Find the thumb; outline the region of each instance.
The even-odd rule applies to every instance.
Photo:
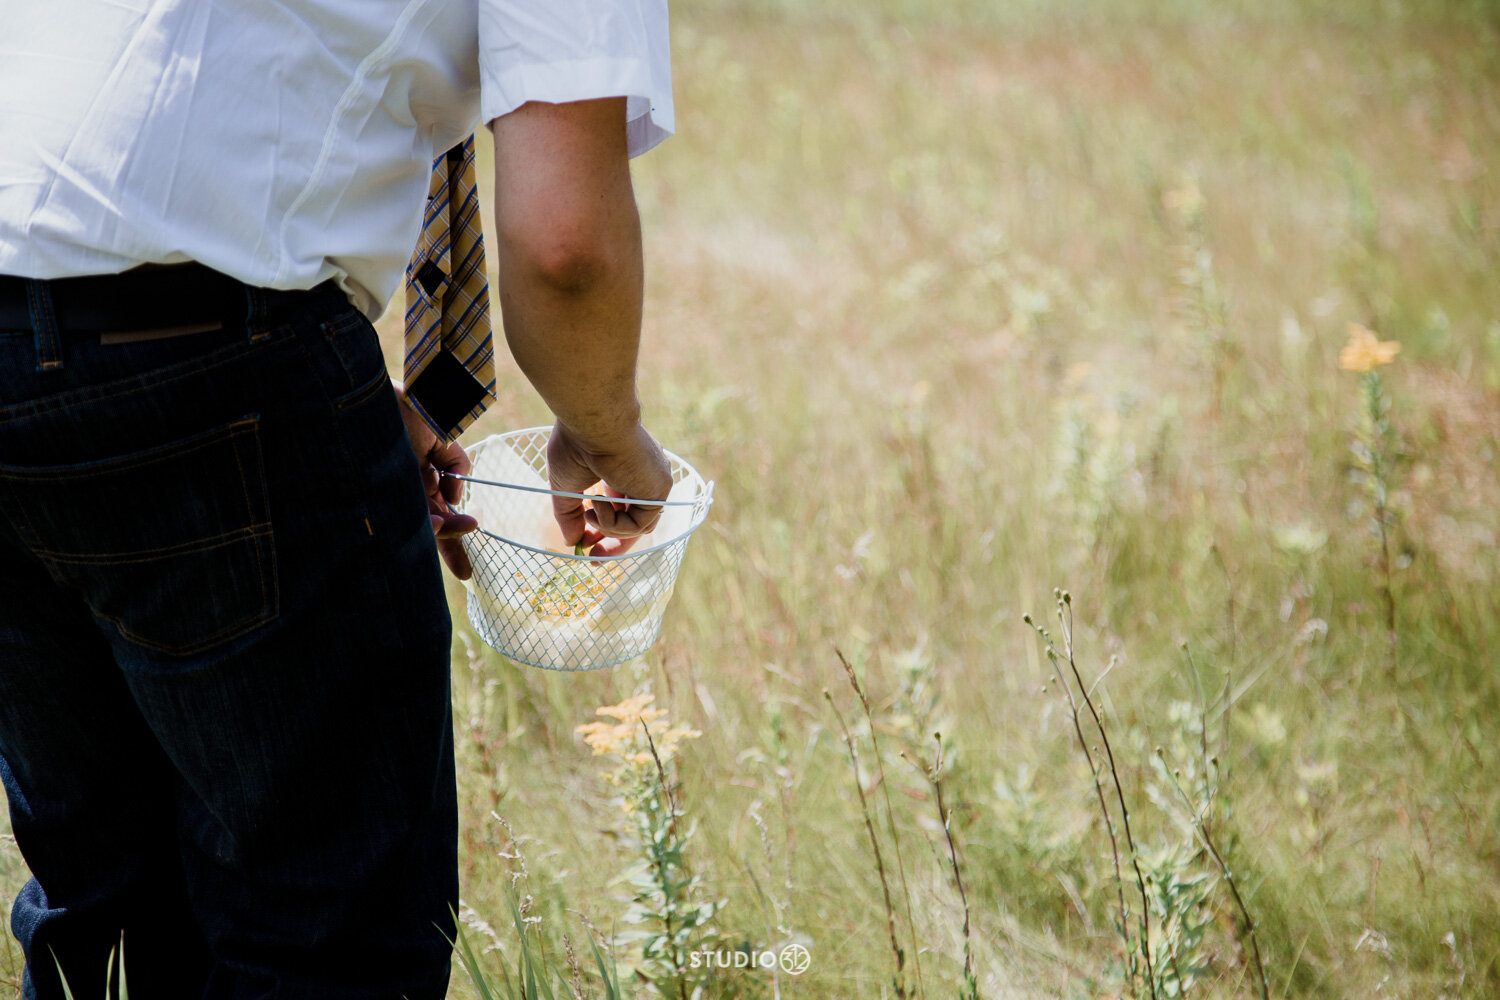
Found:
[[[599,476],[589,468],[585,460],[558,429],[554,429],[547,451],[549,485],[551,489],[571,493],[583,493],[599,482]],[[576,545],[583,537],[588,526],[583,500],[571,497],[553,497],[553,507],[556,520],[568,545]]]

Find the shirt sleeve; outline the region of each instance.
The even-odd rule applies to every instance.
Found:
[[[667,1],[658,0],[479,0],[480,103],[485,123],[532,101],[559,103],[608,97],[625,97],[630,156],[648,151],[676,130],[672,96]]]

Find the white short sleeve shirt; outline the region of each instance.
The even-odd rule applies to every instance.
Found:
[[[39,278],[118,272],[142,263],[197,261],[254,285],[306,289],[332,277],[373,317],[396,291],[417,238],[432,159],[477,127],[530,101],[561,102],[624,95],[631,155],[649,149],[674,131],[666,0],[52,0],[6,6],[0,38],[0,274]]]

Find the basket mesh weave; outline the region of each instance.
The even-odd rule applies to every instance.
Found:
[[[495,649],[518,663],[558,670],[596,669],[621,663],[644,654],[655,642],[689,538],[705,518],[712,499],[712,485],[680,457],[667,452],[674,484],[669,500],[685,503],[665,507],[655,530],[626,553],[612,557],[576,556],[565,550],[553,517],[551,495],[469,481],[460,509],[478,518],[481,528],[462,539],[474,571],[468,585],[468,617],[476,632]],[[540,427],[491,436],[467,449],[473,465],[470,477],[538,488],[547,486],[546,448],[552,428]]]

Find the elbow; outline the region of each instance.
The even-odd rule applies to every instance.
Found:
[[[597,215],[558,213],[532,215],[519,225],[502,229],[506,261],[516,274],[528,283],[566,297],[584,296],[639,272],[641,265],[641,239],[638,216],[633,211]]]
[[[543,246],[531,247],[522,258],[524,271],[533,282],[559,295],[572,297],[584,295],[607,283],[619,266],[613,253],[601,241],[594,239],[558,240]]]

